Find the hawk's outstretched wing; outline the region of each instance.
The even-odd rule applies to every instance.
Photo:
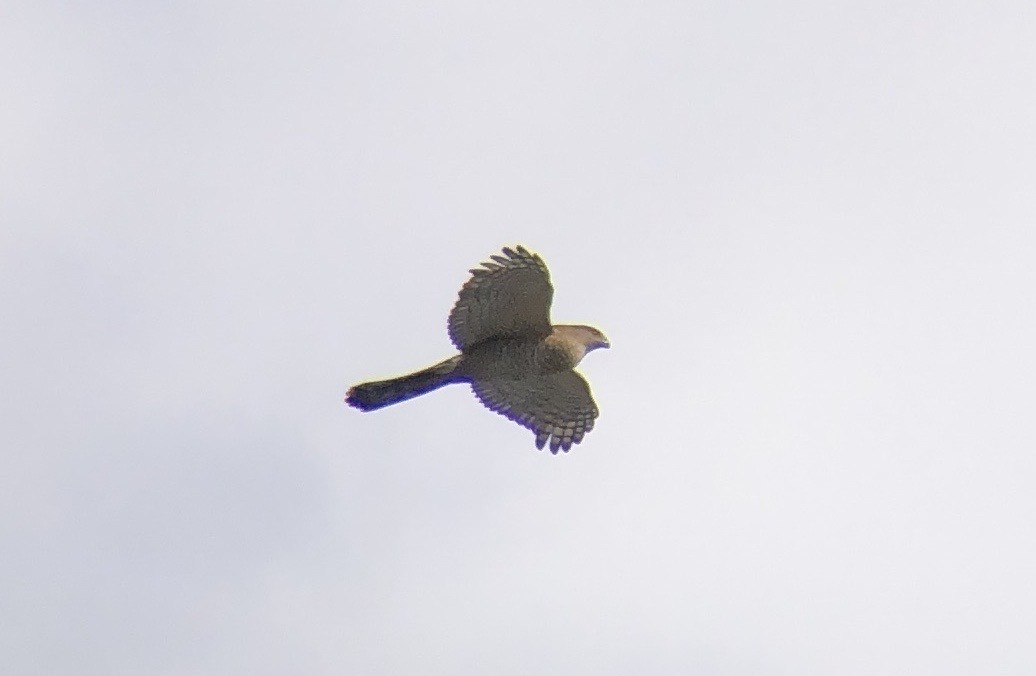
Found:
[[[484,405],[533,431],[536,435],[536,447],[542,449],[549,439],[550,452],[556,454],[559,449],[566,452],[593,428],[598,411],[586,380],[573,370],[546,375],[531,376],[518,379],[495,379],[473,382],[472,388]]]
[[[518,245],[515,249],[503,248],[503,255],[491,256],[492,260],[471,271],[472,276],[462,288],[457,301],[449,316],[448,325],[449,336],[456,347],[461,350],[489,338],[512,336],[545,337],[552,331],[549,316],[553,292],[546,266],[539,256]]]

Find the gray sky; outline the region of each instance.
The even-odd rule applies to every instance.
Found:
[[[10,674],[1032,674],[1036,669],[1036,477],[1034,261],[1036,257],[1036,12],[1030,2],[232,3],[35,2],[6,3],[0,27],[0,286],[3,460],[0,490],[0,654]],[[341,403],[348,385],[424,366],[451,354],[444,321],[468,269],[506,244],[538,250],[553,270],[556,321],[599,325],[614,345],[583,362],[603,414],[587,440],[565,457],[537,452],[528,431],[484,409],[460,386],[366,416]]]

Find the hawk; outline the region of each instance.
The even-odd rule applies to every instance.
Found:
[[[473,270],[448,318],[448,334],[459,353],[433,366],[402,377],[358,384],[348,390],[345,402],[364,411],[379,409],[426,393],[452,383],[467,383],[486,407],[533,431],[538,450],[548,445],[554,455],[560,450],[567,452],[591,430],[599,413],[586,380],[574,369],[589,351],[611,346],[601,330],[585,325],[551,325],[550,313],[553,291],[548,270],[540,256],[520,246],[508,248]]]

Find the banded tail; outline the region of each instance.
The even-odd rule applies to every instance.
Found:
[[[428,368],[408,375],[386,380],[361,383],[349,389],[346,396],[346,403],[352,406],[365,411],[375,410],[416,397],[457,381],[452,375],[462,356],[457,355]]]

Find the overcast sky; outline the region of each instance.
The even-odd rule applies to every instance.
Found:
[[[14,2],[0,9],[0,361],[2,372],[0,503],[0,660],[8,674],[845,674],[1036,674],[1036,312],[1036,10],[1031,2],[291,2]],[[613,343],[582,363],[602,412],[594,431],[566,456],[535,451],[532,433],[483,408],[462,385],[366,415],[342,404],[348,385],[425,366],[452,354],[444,322],[469,269],[503,246],[521,244],[541,253],[553,272],[555,321],[598,325]]]

